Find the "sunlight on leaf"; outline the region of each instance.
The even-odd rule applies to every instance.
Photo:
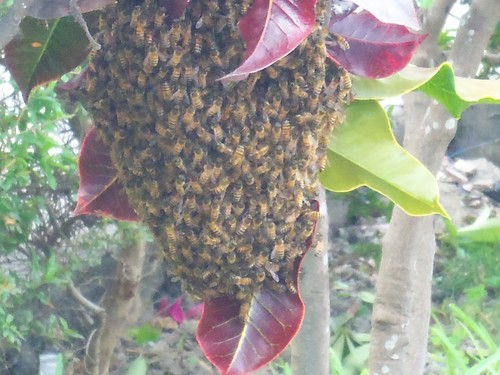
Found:
[[[432,68],[423,68],[409,65],[400,72],[390,77],[379,79],[371,79],[353,76],[352,80],[354,96],[357,100],[385,99],[405,94],[417,89],[425,93],[445,106],[452,116],[458,118],[465,109],[474,104],[500,104],[500,80],[483,80],[455,77],[451,65],[445,63],[438,67]]]
[[[440,206],[438,188],[435,178],[424,166],[397,143],[391,131],[389,121],[385,112],[377,101],[355,101],[348,107],[346,120],[343,125],[333,131],[328,152],[329,164],[326,169],[320,176],[320,180],[325,188],[338,192],[346,192],[362,186],[366,186],[388,197],[408,214],[418,216],[434,214],[439,214],[446,216],[444,209]]]

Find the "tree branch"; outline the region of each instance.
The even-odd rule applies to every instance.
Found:
[[[427,340],[431,303],[431,285],[435,247],[435,237],[432,217],[411,217],[395,208],[387,234],[383,242],[383,255],[377,283],[377,291],[372,320],[372,336],[369,367],[371,373],[422,374],[425,366]],[[446,150],[456,131],[456,122],[443,107],[419,93],[412,93],[404,98],[406,119],[404,147],[415,156],[435,175],[441,166]],[[477,0],[472,3],[469,11],[462,19],[450,56],[457,75],[471,77],[475,75],[487,43],[500,17],[500,8],[495,0]]]

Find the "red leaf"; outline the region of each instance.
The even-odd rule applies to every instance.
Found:
[[[159,0],[158,2],[159,6],[164,7],[167,11],[167,16],[172,20],[174,20],[182,17],[185,12],[185,11],[190,0]]]
[[[240,21],[239,26],[240,33],[246,44],[247,49],[244,56],[245,60],[236,70],[221,78],[221,80],[232,81],[238,81],[244,79],[251,73],[264,69],[293,51],[313,30],[315,23],[315,9],[316,0],[254,0],[254,4]]]
[[[241,302],[230,296],[205,301],[197,331],[197,339],[205,355],[219,370],[223,375],[239,375],[254,371],[268,363],[281,353],[296,335],[302,323],[304,315],[304,305],[300,295],[298,278],[300,266],[303,256],[295,260],[294,278],[296,287],[299,292],[295,294],[288,291],[284,293],[273,290],[265,286],[254,296],[251,302],[247,321],[243,324],[239,317]],[[316,222],[314,230],[306,242],[306,251],[311,247],[316,228]],[[319,201],[313,201],[312,205],[319,211]]]
[[[402,25],[416,30],[420,30],[420,27],[416,13],[413,0],[384,0],[380,1],[366,0],[352,0],[352,2],[358,5],[370,13],[382,22],[392,24]]]
[[[109,148],[100,138],[94,126],[86,136],[82,145],[78,166],[80,178],[80,185],[77,197],[77,206],[73,212],[73,216],[85,214],[92,214],[127,221],[138,221],[139,219],[129,202],[123,185],[118,181],[117,172],[113,166],[109,152]]]
[[[179,324],[183,322],[186,318],[186,315],[182,306],[182,300],[183,299],[179,298],[175,300],[173,304],[168,307],[166,315],[169,316],[175,321]]]
[[[203,351],[207,357],[219,370],[222,374],[231,375],[245,374],[263,366],[282,352],[296,334],[303,320],[304,306],[299,294],[285,293],[274,291],[264,287],[253,298],[249,312],[248,320],[244,325],[239,318],[241,302],[231,297],[223,297],[211,300],[205,301],[200,322],[197,331],[197,339]]]
[[[349,49],[344,50],[336,42],[327,42],[327,53],[332,60],[353,74],[373,78],[380,78],[389,76],[403,69],[409,62],[418,46],[422,43],[426,35],[412,33],[405,27],[397,25],[383,23],[368,12],[364,11],[360,13],[353,13],[340,21],[330,25],[330,32],[345,38],[349,44]]]

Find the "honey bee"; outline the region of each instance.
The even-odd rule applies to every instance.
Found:
[[[179,22],[175,22],[171,27],[169,35],[170,43],[171,46],[175,46],[179,41],[181,36],[182,28],[181,23]]]
[[[201,110],[204,106],[204,104],[201,96],[201,92],[198,90],[193,90],[191,93],[191,100],[194,106],[197,110]]]
[[[229,178],[225,177],[213,190],[215,194],[221,194],[225,192],[230,183]]]
[[[244,175],[244,180],[246,185],[253,185],[255,183],[255,179],[252,173],[249,172]]]
[[[228,264],[234,264],[236,262],[237,258],[236,254],[232,253],[230,253],[226,255],[226,260]]]
[[[240,145],[235,149],[235,150],[230,161],[231,165],[234,167],[236,167],[241,164],[244,158],[245,150],[244,146]]]
[[[185,205],[188,209],[192,211],[196,209],[197,207],[195,196],[193,193],[189,192],[186,196]]]
[[[212,168],[208,166],[208,164],[207,163],[204,167],[203,171],[201,172],[199,180],[200,184],[205,185],[212,174]]]
[[[259,212],[262,217],[266,217],[269,212],[269,206],[266,200],[265,201],[265,197],[261,197],[264,198],[260,200],[259,205]]]
[[[219,177],[222,171],[223,167],[223,162],[219,159],[217,159],[214,164],[213,169],[213,178],[217,180]]]
[[[255,259],[255,261],[254,266],[257,268],[263,267],[268,261],[268,256],[265,252],[261,252]]]
[[[198,247],[198,246],[200,242],[199,237],[195,234],[193,230],[189,230],[186,235],[187,238],[192,247]]]
[[[180,108],[179,106],[175,106],[167,115],[167,123],[169,128],[173,130],[177,127],[179,118],[180,116]]]
[[[197,72],[193,65],[187,63],[183,65],[184,69],[184,76],[187,82],[191,81],[196,82],[197,80]]]
[[[269,162],[265,162],[265,163],[255,168],[255,172],[258,176],[259,175],[263,174],[271,170],[271,165]]]
[[[239,314],[239,318],[241,323],[244,324],[248,322],[249,316],[250,307],[250,303],[246,302],[243,302],[240,307]]]
[[[216,222],[211,221],[210,223],[209,221],[209,229],[216,235],[220,237],[222,234],[222,232],[219,226]]]
[[[281,136],[282,127],[280,123],[279,122],[275,122],[272,129],[272,138],[274,143],[276,143],[280,140]]]
[[[307,98],[308,94],[304,87],[299,85],[297,82],[293,82],[289,85],[291,86],[291,91],[293,95],[293,96],[298,98],[303,99]]]
[[[232,193],[232,198],[233,202],[237,203],[240,202],[242,195],[243,191],[243,187],[242,183],[238,181],[238,182],[235,183]]]
[[[173,68],[170,76],[171,80],[176,81],[178,81],[181,75],[182,71],[181,66],[179,65],[175,66]]]
[[[145,20],[139,17],[135,25],[135,43],[138,47],[144,44],[145,38]]]
[[[186,87],[182,85],[180,85],[178,89],[173,93],[172,97],[173,99],[175,104],[180,105],[184,100],[186,96]]]
[[[324,153],[320,155],[318,159],[318,167],[320,172],[324,171],[326,168],[328,162],[328,158],[326,153]]]
[[[182,159],[183,158],[181,158],[177,156],[172,160],[174,164],[180,171],[185,173],[186,172],[186,168]]]
[[[211,49],[210,52],[210,59],[215,66],[221,66],[223,65],[222,60],[220,56],[219,51],[216,49]]]
[[[294,282],[290,280],[291,281],[287,281],[286,286],[289,292],[293,294],[297,294],[297,290],[296,286]]]
[[[265,130],[263,124],[259,122],[259,123],[256,124],[255,129],[256,136],[258,140],[262,140],[266,135]]]
[[[276,188],[276,183],[271,180],[271,181],[268,182],[267,190],[269,191],[267,192],[269,200],[272,202],[276,198],[278,191],[277,186]]]
[[[182,45],[185,49],[190,47],[191,42],[192,38],[192,34],[191,25],[189,22],[184,22],[182,29],[181,36],[182,34]]]
[[[205,89],[207,84],[207,71],[205,70],[199,70],[198,73],[197,80],[197,84],[200,88]]]
[[[204,152],[202,148],[198,145],[194,147],[194,154],[192,164],[193,167],[195,167],[200,164],[204,156]]]
[[[176,245],[177,240],[176,235],[176,231],[173,223],[171,222],[167,222],[166,225],[165,229],[165,233],[167,237],[169,247],[175,247]]]
[[[272,241],[274,241],[276,238],[276,225],[271,221],[266,221],[265,225],[265,229],[267,237]]]
[[[156,28],[160,28],[160,27],[163,23],[165,15],[165,12],[163,8],[159,8],[158,10],[157,8],[154,18],[154,24]]]
[[[185,181],[185,177],[184,175],[180,175],[176,178],[175,183],[175,188],[178,194],[183,195],[184,195],[185,192],[184,187]]]
[[[198,33],[196,34],[195,34],[193,51],[197,54],[201,54],[203,43],[203,34]]]
[[[211,221],[216,221],[220,218],[221,203],[218,199],[217,201],[213,200],[210,209],[210,217]]]
[[[252,283],[252,279],[248,277],[242,277],[235,275],[231,277],[231,279],[235,285],[237,285],[244,286],[249,285]]]
[[[346,51],[347,50],[351,47],[350,46],[347,40],[343,37],[339,35],[336,35],[335,37],[336,41],[342,50]]]
[[[344,69],[342,69],[341,72],[341,77],[343,85],[345,90],[350,90],[352,87],[352,83],[348,71]]]
[[[179,65],[183,56],[184,52],[182,47],[176,47],[173,52],[172,56],[168,62],[167,61],[167,66],[175,66]]]
[[[190,106],[184,110],[184,113],[182,119],[183,123],[186,127],[187,128],[191,129],[187,131],[191,131],[195,129],[193,128],[192,130],[190,127],[193,123],[195,113],[196,113],[195,109]]]
[[[283,259],[285,251],[285,247],[284,242],[282,238],[278,238],[275,243],[274,247],[271,253],[270,258],[272,260],[279,260]]]
[[[241,236],[242,235],[244,234],[250,225],[252,221],[252,216],[250,215],[246,215],[239,224],[237,230],[236,229],[236,234]]]
[[[201,203],[200,208],[201,213],[205,214],[206,215],[210,214],[211,206],[211,202],[210,197],[206,196],[208,197],[204,197]]]
[[[183,138],[178,137],[173,147],[172,148],[172,153],[174,156],[178,156],[182,151],[183,150],[186,143],[186,140]]]
[[[183,215],[183,220],[187,227],[188,226],[190,228],[194,228],[195,226],[194,222],[193,221],[193,216],[191,211],[185,211]]]
[[[276,67],[272,66],[270,66],[266,69],[267,75],[268,73],[269,78],[273,79],[273,80],[278,78],[279,76],[279,71]]]
[[[202,143],[206,144],[210,144],[212,140],[212,136],[211,135],[206,129],[202,127],[198,127],[196,131],[196,133]]]
[[[143,88],[146,86],[146,82],[147,78],[145,74],[143,72],[139,72],[138,76],[137,77],[137,83],[138,87]]]
[[[237,221],[234,215],[229,215],[227,218],[227,223],[230,231],[233,232],[236,230],[237,222]]]
[[[220,112],[220,110],[222,103],[222,99],[220,98],[216,98],[207,110],[206,115],[208,117],[214,116],[215,115]]]
[[[258,161],[263,158],[262,157],[266,155],[269,150],[269,145],[264,145],[258,149],[253,153],[251,154],[252,158],[256,161]]]
[[[160,92],[161,98],[165,101],[169,100],[172,95],[172,92],[169,83],[165,81],[160,86]]]

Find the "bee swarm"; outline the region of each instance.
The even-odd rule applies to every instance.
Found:
[[[248,8],[251,1],[219,0],[190,0],[183,18],[173,20],[154,0],[138,1],[123,0],[107,9],[100,21],[100,42],[103,48],[95,53],[89,65],[85,86],[96,125],[103,139],[110,147],[112,158],[131,203],[165,250],[169,273],[182,281],[186,290],[200,299],[233,294],[246,307],[253,294],[263,286],[276,290],[296,292],[294,269],[296,260],[306,249],[306,241],[312,232],[319,212],[310,202],[314,199],[319,171],[325,167],[329,133],[342,120],[344,104],[348,97],[350,84],[342,69],[326,66],[325,33],[320,27],[292,53],[266,69],[249,75],[246,80],[224,84],[216,80],[240,66],[245,49],[236,24]],[[319,0],[317,6],[318,20],[322,19],[325,5]]]

